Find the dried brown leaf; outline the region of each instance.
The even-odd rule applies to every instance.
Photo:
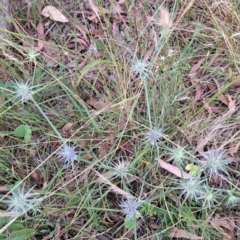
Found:
[[[56,224],[55,233],[55,238],[53,239],[60,240],[61,240],[61,227],[59,223]]]
[[[38,41],[37,46],[33,49],[37,52],[41,51],[43,49],[44,45],[43,41],[45,41],[44,27],[42,22],[39,22],[37,26],[37,31],[38,39],[41,41]]]
[[[112,191],[116,193],[124,196],[128,198],[133,198],[133,196],[132,196],[128,193],[118,187],[112,183],[106,178],[101,174],[99,172],[95,171],[95,172],[99,178],[99,183],[104,183],[109,186]]]
[[[42,15],[46,17],[48,17],[53,20],[55,21],[62,22],[68,22],[68,20],[62,13],[62,12],[55,7],[53,6],[47,6],[42,10],[41,15]]]
[[[224,104],[228,106],[229,102],[227,98],[222,94],[218,96],[218,99]]]
[[[159,163],[161,167],[170,172],[178,177],[185,179],[189,179],[191,176],[191,175],[183,171],[182,171],[177,167],[167,163],[159,158],[156,158],[156,159]]]
[[[232,115],[236,110],[236,101],[235,100],[231,100],[233,99],[228,95],[227,95],[229,103],[228,102],[228,107],[229,109],[227,113],[223,115],[225,116],[223,117],[228,117]]]
[[[233,157],[238,151],[240,146],[240,143],[236,144],[238,145],[229,148],[228,150],[229,154]]]
[[[3,186],[0,186],[0,192],[7,192],[10,191],[6,188],[8,187]]]
[[[196,85],[195,90],[196,91],[195,96],[193,102],[194,105],[201,97],[202,92],[201,87],[197,84],[200,82],[198,78],[197,77],[198,72],[199,68],[201,65],[205,60],[205,58],[201,58],[201,60],[200,58],[196,64],[194,64],[189,73],[189,76],[192,84],[195,85]]]
[[[97,110],[101,110],[103,109],[108,105],[105,101],[101,100],[98,99],[94,97],[90,97],[89,101],[88,99],[87,102],[87,103],[93,107]]]
[[[233,82],[230,86],[230,88],[239,87],[240,87],[240,76],[236,77],[235,77],[231,80],[233,80]]]
[[[71,135],[70,131],[72,130],[73,124],[74,123],[68,123],[64,125],[62,130],[62,134],[65,136]]]
[[[58,66],[59,62],[58,61],[59,55],[59,51],[58,47],[56,47],[52,41],[49,41],[50,44],[44,44],[44,53],[41,54],[41,58],[46,62],[48,67],[54,67]]]
[[[207,143],[211,140],[213,136],[212,137],[212,133],[210,133],[205,137],[201,137],[197,142],[197,146],[196,151],[200,152],[204,152],[204,148]]]
[[[218,215],[217,213],[210,223],[212,226],[217,227],[221,227],[224,231],[223,237],[225,240],[229,240],[233,239],[234,233],[234,229],[235,225],[234,220],[233,221],[230,217],[232,216],[226,217],[220,217],[219,213]]]
[[[194,240],[204,240],[204,238],[188,232],[184,230],[176,228],[177,227],[173,227],[172,229],[171,227],[170,236],[169,234],[170,237],[181,238],[189,239]]]

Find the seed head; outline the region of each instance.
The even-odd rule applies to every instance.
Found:
[[[141,80],[146,80],[149,76],[151,73],[151,72],[148,68],[148,66],[151,64],[147,64],[143,59],[139,59],[136,57],[135,57],[132,63],[131,72],[132,72],[136,75],[140,75],[139,76]]]
[[[32,90],[36,87],[30,86],[31,85],[27,82],[22,82],[24,81],[18,82],[19,81],[14,81],[14,85],[12,86],[14,90],[10,91],[10,94],[14,96],[14,99],[21,99],[23,103],[28,100],[32,98],[32,95],[36,92]]]
[[[131,199],[126,199],[128,200],[124,201],[120,204],[119,205],[122,209],[123,214],[132,219],[135,219],[137,215],[138,216],[141,216],[140,212],[137,210],[138,208],[142,203],[142,201]]]
[[[129,162],[122,161],[118,161],[118,163],[117,164],[113,164],[113,167],[111,167],[111,173],[112,171],[111,176],[114,177],[120,177],[122,181],[124,179],[128,182],[129,182],[130,170],[131,170]]]
[[[187,147],[183,147],[183,148],[179,146],[180,147],[171,148],[173,149],[169,148],[168,147],[169,152],[168,155],[170,155],[169,161],[173,160],[174,163],[178,166],[183,166],[184,163],[185,165],[185,160],[189,159],[189,157],[185,154],[185,150],[183,150]]]
[[[231,160],[226,158],[225,155],[225,151],[221,151],[217,153],[216,153],[212,150],[207,154],[203,153],[199,153],[205,158],[204,167],[209,175],[210,179],[213,177],[217,178],[217,175],[220,173],[218,172],[223,172],[227,174],[227,170],[226,168],[229,163],[231,163]]]
[[[226,203],[225,203],[227,207],[235,206],[235,205],[240,203],[240,192],[236,190],[236,188],[229,190],[227,190],[227,194]]]
[[[76,158],[76,153],[75,149],[70,146],[66,144],[64,144],[62,150],[61,149],[58,153],[59,158],[60,156],[60,161],[61,159],[64,163],[64,164],[68,165],[72,163],[73,163]]]
[[[36,53],[33,48],[29,48],[27,54],[27,59],[32,62],[36,63],[36,58],[39,54],[40,53]]]
[[[163,137],[163,132],[161,128],[157,129],[151,129],[147,132],[146,132],[145,136],[146,135],[145,137],[147,141],[147,142],[151,142],[152,145],[155,145],[160,138],[161,140],[162,135]]]
[[[27,213],[30,210],[34,216],[35,214],[36,216],[37,212],[41,212],[39,204],[42,202],[42,198],[33,198],[31,193],[29,193],[33,190],[34,186],[26,193],[24,191],[24,184],[22,188],[19,187],[19,186],[15,189],[11,191],[12,195],[8,195],[6,200],[2,200],[3,203],[8,205],[8,207],[7,211],[9,211],[14,212],[14,216],[15,215],[19,213],[24,214],[28,217],[29,217]]]
[[[182,191],[181,196],[180,194],[179,198],[184,195],[185,195],[184,203],[187,199],[193,200],[197,202],[200,196],[201,197],[204,193],[203,189],[201,185],[201,183],[206,180],[199,181],[197,178],[190,177],[192,178],[186,179],[182,179],[175,182],[176,184],[176,188],[174,189],[180,190]]]
[[[215,189],[210,187],[206,184],[203,186],[203,195],[198,199],[202,199],[204,200],[203,202],[203,206],[207,206],[210,210],[215,204],[215,203],[219,203],[217,199],[219,196],[219,195]]]

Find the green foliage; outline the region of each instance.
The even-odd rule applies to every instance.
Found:
[[[136,223],[136,220],[135,219],[128,216],[126,216],[124,220],[124,226],[129,230],[133,229]]]
[[[28,143],[30,142],[31,136],[32,131],[30,126],[28,125],[19,125],[14,131],[15,136],[20,137],[24,137],[25,142]]]

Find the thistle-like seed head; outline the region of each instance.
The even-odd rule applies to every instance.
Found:
[[[228,174],[227,170],[226,168],[229,163],[231,163],[231,160],[226,158],[226,153],[225,151],[221,151],[217,153],[216,154],[213,150],[206,153],[200,153],[204,158],[205,161],[204,161],[203,165],[209,175],[210,179],[213,177],[217,178],[217,175],[221,172]]]
[[[132,71],[135,75],[139,75],[139,76],[141,80],[145,80],[150,76],[151,72],[148,68],[148,66],[151,64],[147,64],[143,59],[138,59],[136,56],[132,62],[131,73]]]
[[[163,135],[163,132],[161,128],[157,129],[157,128],[153,129],[150,129],[147,133],[146,131],[145,136],[146,142],[151,142],[152,145],[155,145],[159,139],[161,139]]]
[[[137,200],[135,200],[130,198],[125,201],[122,201],[122,203],[118,205],[122,208],[122,210],[123,214],[132,219],[135,219],[137,215],[138,216],[141,216],[140,212],[137,210],[139,206],[144,202]]]
[[[201,197],[204,193],[204,191],[201,185],[201,183],[205,181],[206,180],[199,181],[198,178],[194,178],[192,177],[188,179],[183,179],[175,181],[176,185],[175,189],[180,190],[181,190],[182,193],[180,194],[179,198],[184,195],[185,195],[184,202],[188,199],[193,200],[196,202],[198,201],[199,197]]]
[[[68,165],[73,163],[76,159],[76,153],[75,148],[73,148],[70,146],[66,144],[64,144],[62,149],[58,152],[58,156],[60,157],[60,160],[64,162],[64,164]]]
[[[26,194],[24,191],[24,184],[22,188],[19,186],[15,189],[11,191],[12,195],[8,195],[5,200],[2,200],[3,203],[8,205],[8,207],[7,211],[11,211],[14,212],[14,215],[19,214],[17,213],[24,214],[28,217],[29,217],[27,213],[29,211],[31,211],[34,216],[35,214],[36,216],[37,212],[41,212],[39,204],[42,202],[42,198],[32,197],[32,194],[30,193],[33,189],[35,187],[32,187]]]

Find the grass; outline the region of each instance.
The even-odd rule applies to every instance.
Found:
[[[127,1],[123,3],[96,1],[84,4],[80,1],[31,1],[31,6],[24,4],[13,5],[13,27],[12,31],[0,30],[8,33],[9,39],[1,34],[0,88],[0,239],[205,239],[220,239],[224,236],[236,240],[239,232],[239,141],[239,60],[238,41],[239,3],[235,1],[225,1],[224,6],[216,1],[165,1],[163,6],[157,1]],[[63,23],[41,16],[41,10],[48,5],[58,8],[71,21]],[[190,174],[192,178],[182,179],[176,176],[171,166]],[[167,169],[160,166],[157,157],[171,165]]]

